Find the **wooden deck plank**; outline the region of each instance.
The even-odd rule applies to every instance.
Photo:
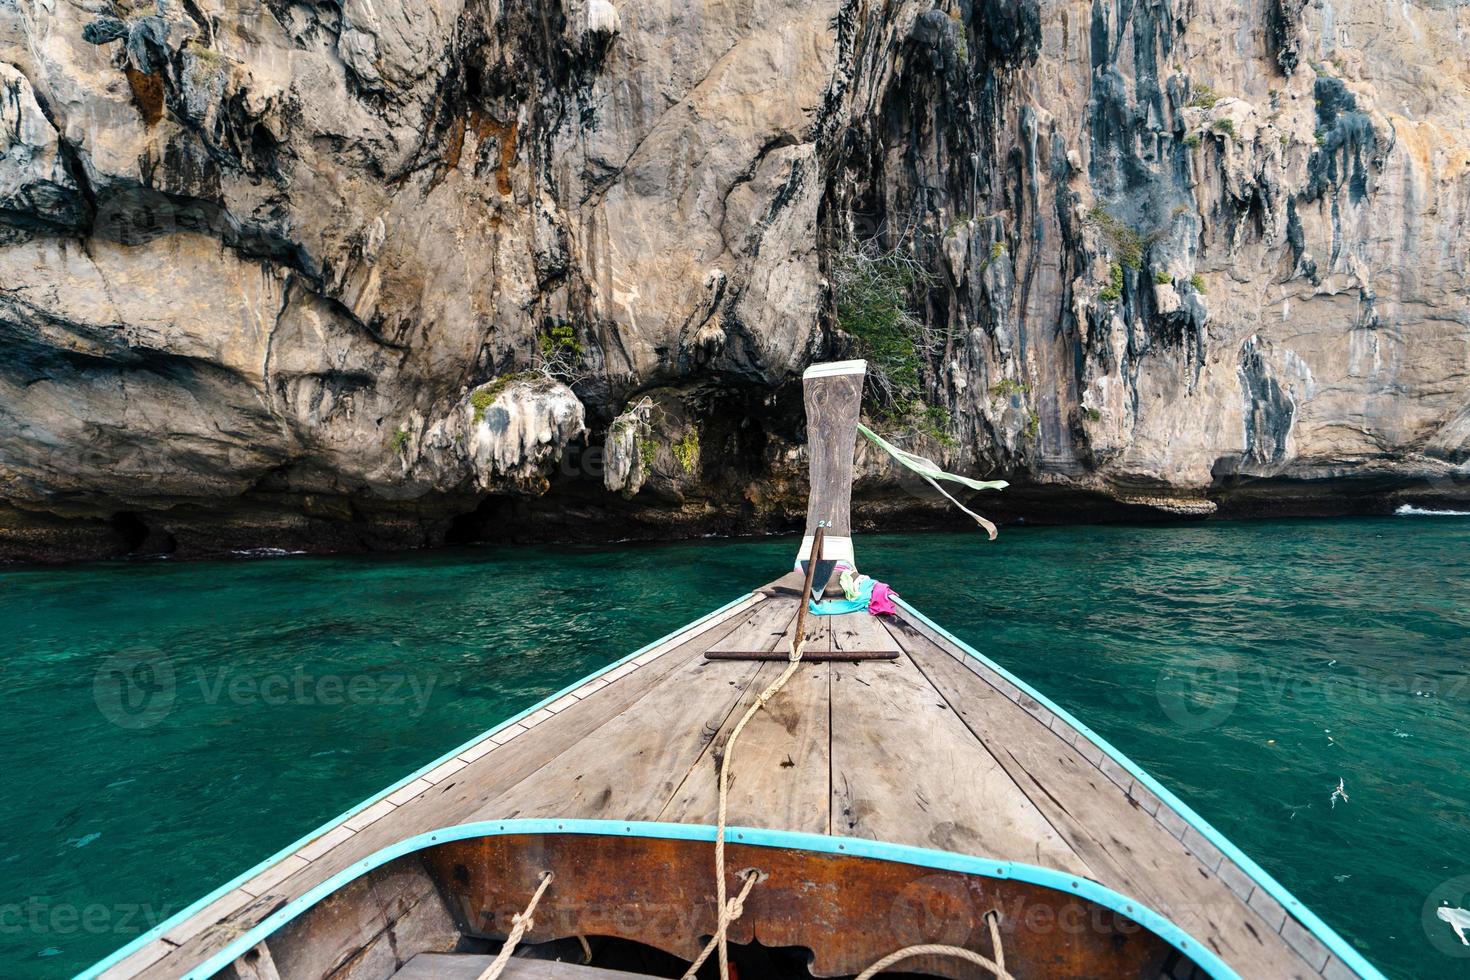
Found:
[[[805,625],[805,640],[802,651],[803,658],[810,655],[820,656],[830,653],[833,648],[833,633],[831,621],[833,617],[808,615]],[[781,642],[780,649],[790,655],[785,642]]]
[[[793,599],[802,593],[805,587],[805,572],[798,568],[790,571],[755,590],[756,593],[769,597],[782,596]]]
[[[1037,864],[1090,877],[1088,868],[958,718],[908,657],[892,661],[832,664],[832,701],[833,833]]]
[[[535,774],[483,806],[484,816],[498,818],[554,817],[637,820],[654,818],[665,805],[751,684],[760,665],[753,661],[699,661],[685,664],[656,689],[545,764]]]
[[[380,821],[359,835],[361,846],[391,844],[405,820],[412,819],[421,827],[437,827],[474,820],[510,817],[495,801],[567,752],[582,746],[610,721],[641,704],[644,698],[690,682],[686,672],[703,665],[702,652],[733,629],[742,628],[750,617],[749,612],[735,621],[683,644],[617,682],[604,686],[565,708],[524,736],[496,749],[417,798],[389,820]],[[602,751],[609,764],[617,753],[605,742]]]
[[[830,832],[830,733],[827,725],[830,679],[824,664],[803,665],[771,702],[746,727],[737,746],[737,765],[731,773],[728,813],[731,824],[796,829],[817,833]],[[718,809],[718,771],[730,733],[753,701],[788,667],[787,659],[762,663],[753,681],[720,730],[700,756],[659,817],[663,821],[715,823]],[[784,598],[770,600],[768,605],[785,616],[787,623],[748,644],[750,650],[776,650],[784,648],[798,611],[797,602]],[[829,649],[833,638],[826,617],[807,617],[805,649]],[[780,617],[767,619],[773,625]]]
[[[426,830],[505,814],[486,809],[486,805],[561,753],[581,743],[590,733],[655,690],[662,689],[662,681],[689,664],[698,662],[707,648],[747,622],[763,602],[733,611],[702,634],[676,642],[662,655],[620,680],[572,702],[532,730],[534,737],[517,739],[488,752],[290,875],[271,883],[258,900],[228,916],[213,916],[208,908],[201,912],[206,928],[176,949],[137,972],[128,968],[131,959],[120,963],[117,976],[172,977],[182,972],[175,964],[199,964],[289,899],[295,898],[352,863],[398,841]]]
[[[706,655],[712,659],[727,658],[739,659],[745,654],[768,653],[782,656],[771,659],[783,659],[789,652],[789,638],[798,607],[795,597],[779,595],[762,603],[749,623],[710,647]],[[804,654],[824,654],[830,651],[832,644],[831,617],[808,616],[806,620]]]
[[[1140,818],[1118,788],[1047,727],[940,650],[925,647],[922,640],[906,639],[906,651],[960,718],[1018,784],[1068,844],[1087,861],[1099,881],[1157,908],[1162,899],[1145,877],[1137,876],[1118,861],[1106,839],[1132,837],[1126,825]],[[1112,813],[1094,814],[1093,807],[1108,803],[1109,795],[1117,797],[1129,813],[1114,821]]]
[[[878,618],[865,611],[831,617],[834,639],[833,643],[834,649],[846,652],[874,655],[891,655],[896,657],[899,651],[899,645]]]
[[[728,822],[733,825],[775,828],[823,834],[830,832],[830,665],[824,662],[801,665],[782,690],[747,724],[737,745],[729,783]],[[782,661],[764,662],[741,702],[660,815],[665,822],[715,823],[717,815],[719,767],[730,732],[751,703],[788,665]]]
[[[942,641],[914,623],[887,627],[868,615],[809,618],[808,651],[888,643],[903,651],[895,661],[804,663],[783,691],[747,727],[737,751],[730,805],[731,823],[851,835],[1033,863],[1093,878],[1170,916],[1246,975],[1311,976],[1307,965],[1263,917],[1281,909],[1262,894],[1260,916],[1226,885],[1232,865],[1210,864],[1151,815],[1160,803],[1150,794],[1126,795],[1132,779],[1098,770],[1085,749],[1058,738],[1043,708],[971,673]],[[707,823],[715,818],[718,749],[748,703],[785,667],[785,661],[705,661],[702,655],[718,644],[772,650],[783,645],[796,611],[796,595],[767,587],[765,600],[731,613],[700,635],[676,640],[612,683],[593,684],[524,720],[525,734],[486,741],[384,805],[356,817],[343,840],[325,834],[305,847],[315,860],[289,859],[288,872],[271,871],[246,884],[242,901],[217,903],[176,934],[184,944],[153,961],[137,956],[144,977],[175,976],[210,956],[276,908],[363,857],[413,834],[471,820],[535,816],[665,820]]]
[[[127,961],[118,964],[108,976],[159,978],[179,976],[191,968],[203,962],[221,950],[231,941],[273,913],[283,903],[277,898],[267,894],[232,912],[221,914],[211,907],[202,910],[198,917],[204,923],[200,930],[169,953],[136,973],[132,972]]]
[[[708,655],[713,656],[723,653],[768,650],[774,649],[789,629],[796,612],[795,601],[783,598],[765,600],[757,606],[748,621],[708,648]]]
[[[1042,722],[974,674],[912,624],[892,625],[904,648],[958,716],[1014,779],[1027,789],[1034,804],[1095,871],[1094,880],[1152,907],[1204,942],[1243,976],[1315,976],[1268,924],[1225,887],[1224,882],[1078,752]],[[1299,964],[1298,973],[1288,972],[1292,963]]]

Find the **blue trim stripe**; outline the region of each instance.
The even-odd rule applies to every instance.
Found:
[[[242,885],[345,821],[492,736],[602,675],[612,671],[652,650],[717,618],[753,597],[752,591],[636,650],[632,653],[576,681],[446,753],[315,829],[278,852],[215,889],[90,967],[76,975],[72,980],[90,980],[228,893]]]
[[[747,843],[853,854],[994,877],[1012,877],[1046,887],[1072,891],[1133,918],[1186,954],[1214,977],[1231,978],[1238,976],[1209,950],[1158,913],[1099,884],[1038,867],[872,841],[780,831],[731,828],[731,834]],[[484,822],[436,831],[400,842],[345,870],[287,905],[187,976],[203,978],[213,974],[275,929],[335,889],[388,860],[436,842],[497,833],[613,833],[695,840],[713,840],[713,828],[702,825],[549,820]],[[1274,879],[1207,822],[1113,746],[1052,701],[900,599],[896,602],[918,621],[1025,692],[1075,728],[1204,836],[1281,904],[1350,968],[1369,980],[1386,980],[1380,972]],[[486,739],[602,675],[721,616],[753,596],[750,592],[571,684],[420,768],[227,882],[76,976],[75,980],[90,980],[164,933],[353,816]]]
[[[992,878],[1017,880],[1080,897],[1124,915],[1165,940],[1216,980],[1241,980],[1216,954],[1157,912],[1098,883],[1039,866],[862,839],[756,828],[728,827],[727,839],[752,846],[776,847],[889,861]],[[398,842],[354,864],[285,905],[185,975],[182,980],[206,980],[287,923],[355,879],[396,858],[446,842],[503,835],[562,834],[633,837],[713,842],[717,828],[708,825],[592,820],[524,819],[474,822],[423,833]]]
[[[1102,737],[1080,722],[1068,712],[1019,678],[934,622],[901,598],[895,597],[896,604],[963,652],[997,673],[1073,727],[1160,799],[1232,861],[1261,888],[1274,898],[1294,917],[1346,965],[1367,980],[1386,980],[1383,974],[1314,913],[1254,861],[1180,799]]]

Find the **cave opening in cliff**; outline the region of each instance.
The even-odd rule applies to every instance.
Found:
[[[114,514],[110,522],[122,553],[129,556],[148,556],[172,554],[177,548],[177,543],[173,535],[161,528],[150,526],[144,518],[135,512],[123,511]]]

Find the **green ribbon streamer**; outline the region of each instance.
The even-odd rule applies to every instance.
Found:
[[[981,481],[946,472],[932,460],[901,449],[893,445],[859,422],[858,431],[901,465],[917,474],[958,508],[971,517],[987,532],[990,540],[995,540],[997,533],[995,525],[967,508],[935,481],[942,480],[958,483],[976,490],[1001,490],[1010,485],[1005,481]]]

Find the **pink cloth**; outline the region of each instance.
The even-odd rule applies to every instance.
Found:
[[[892,600],[896,595],[887,584],[875,581],[868,605],[868,610],[872,615],[897,614],[897,609]]]

